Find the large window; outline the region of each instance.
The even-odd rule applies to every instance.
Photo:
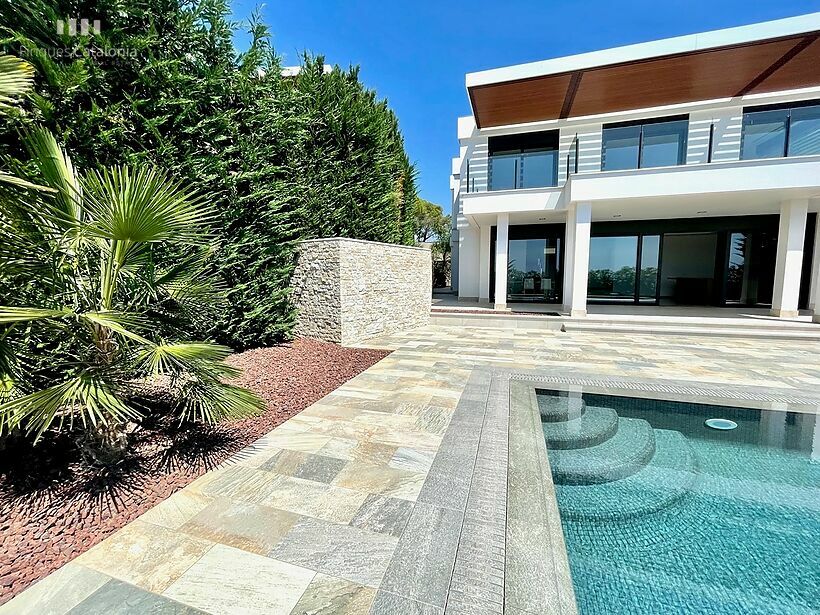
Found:
[[[556,186],[558,175],[558,131],[545,131],[518,135],[508,135],[489,138],[489,190],[505,190],[523,188],[532,188]]]
[[[741,149],[741,159],[747,160],[753,159],[820,154],[820,103],[814,101],[789,106],[771,107],[761,107],[744,110]]]
[[[657,301],[660,251],[660,235],[626,235],[624,236],[599,236],[591,238],[588,285],[588,296],[591,301],[630,302],[653,303]]]
[[[544,301],[554,303],[560,301],[560,238],[537,238],[535,239],[509,239],[508,282],[508,302],[523,301]]]
[[[602,143],[602,170],[606,171],[680,165],[685,163],[688,128],[688,117],[676,117],[659,120],[607,125],[603,128]]]
[[[636,267],[638,251],[638,236],[624,236],[620,237],[591,237],[588,285],[588,295],[590,299],[623,300],[634,301],[636,284]]]

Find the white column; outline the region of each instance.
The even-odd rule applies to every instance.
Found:
[[[803,253],[808,204],[808,199],[787,201],[781,205],[773,299],[771,314],[775,316],[789,318],[798,316],[798,306],[801,274],[803,262]]]
[[[813,298],[812,319],[814,323],[820,323],[820,276],[813,290]],[[817,262],[814,266],[816,276],[820,267],[820,262]],[[818,420],[818,424],[820,424],[820,420]]]
[[[508,238],[509,214],[502,213],[497,215],[497,231],[495,255],[495,309],[506,309],[507,285],[508,249]]]
[[[817,214],[817,230],[815,236],[815,245],[812,264],[812,284],[809,299],[810,308],[812,311],[812,319],[814,323],[820,323],[820,213]],[[820,425],[820,419],[816,422]]]
[[[489,302],[490,276],[491,227],[487,225],[480,227],[480,255],[479,276],[480,274],[479,285],[479,301],[485,302]]]
[[[575,203],[568,208],[565,240],[566,244],[565,255],[564,296],[563,301],[565,310],[572,317],[582,317],[586,316],[590,239],[592,209],[591,202]]]
[[[459,269],[458,280],[458,294],[459,300],[470,301],[477,301],[479,292],[479,229],[471,224],[465,217],[459,215],[459,250],[458,265]]]
[[[811,278],[808,308],[816,311],[820,303],[817,298],[820,298],[820,211],[817,216],[814,240],[814,245],[811,269]]]

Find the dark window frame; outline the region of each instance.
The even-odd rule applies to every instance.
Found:
[[[604,167],[604,132],[608,129],[628,128],[637,126],[640,127],[638,138],[638,143],[637,166],[633,169],[616,169],[619,170],[634,170],[648,168],[659,168],[643,166],[644,126],[651,125],[687,121],[687,130],[678,153],[678,163],[671,166],[682,166],[686,164],[688,148],[688,127],[690,120],[689,114],[681,114],[679,115],[649,118],[604,124],[602,130],[601,171],[607,171]]]
[[[740,155],[740,160],[765,160],[770,158],[743,158],[744,145],[746,137],[746,115],[752,113],[772,111],[786,111],[785,135],[782,155],[771,158],[782,158],[815,155],[820,155],[820,153],[816,154],[803,154],[789,155],[792,117],[791,110],[808,107],[820,106],[820,99],[813,99],[811,100],[798,101],[790,103],[781,103],[743,107],[742,111],[741,128]]]
[[[514,187],[499,190],[514,190],[527,189],[522,187],[523,179],[523,155],[544,152],[555,152],[555,159],[553,163],[553,173],[554,183],[532,189],[551,188],[559,186],[559,172],[560,130],[554,130],[539,131],[489,137],[488,141],[487,184],[487,191],[494,191],[492,187],[492,160],[495,155],[518,155],[514,163]]]

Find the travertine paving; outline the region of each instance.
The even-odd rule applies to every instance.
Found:
[[[476,365],[585,374],[772,387],[786,392],[816,391],[820,382],[820,343],[810,342],[581,333],[430,327],[375,341],[395,352],[135,521],[0,608],[0,613],[185,613],[352,614],[369,612],[415,506],[424,482],[471,371]],[[407,601],[380,600],[379,613],[407,613]],[[413,605],[417,613],[437,613],[435,606],[421,601]],[[430,510],[429,523],[447,523],[447,519]]]

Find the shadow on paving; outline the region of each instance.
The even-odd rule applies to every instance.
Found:
[[[98,465],[90,462],[83,454],[79,433],[48,434],[35,446],[29,439],[19,436],[9,437],[0,453],[0,510],[23,505],[30,507],[33,519],[53,513],[55,508],[63,508],[69,503],[82,510],[83,515],[95,516],[104,511],[109,512],[119,511],[148,487],[167,476],[180,474],[194,477],[213,468],[247,444],[247,435],[226,425],[206,425],[195,423],[181,423],[174,416],[149,416],[128,435],[128,449],[122,458],[108,465]]]

